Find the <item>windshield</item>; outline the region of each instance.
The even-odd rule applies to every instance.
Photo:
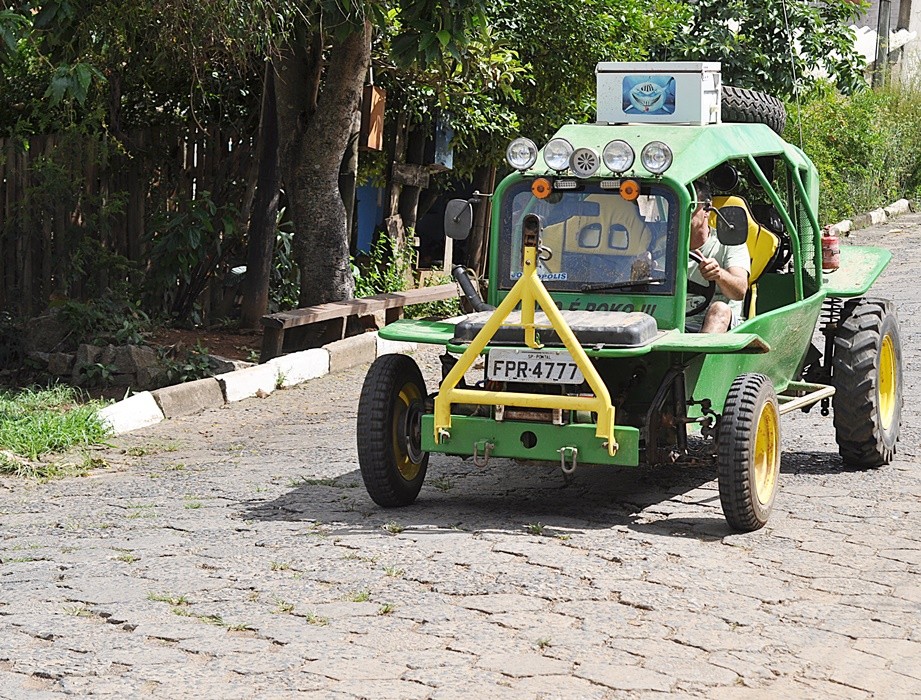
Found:
[[[605,285],[612,284],[612,292],[640,291],[644,294],[671,294],[674,288],[674,249],[677,239],[678,201],[675,193],[661,185],[644,185],[636,201],[627,201],[621,197],[618,189],[601,189],[597,183],[581,183],[579,191],[556,191],[543,200],[532,195],[530,180],[509,187],[502,200],[499,257],[500,287],[509,289],[522,274],[521,221],[526,214],[535,213],[541,217],[542,227],[539,273],[547,289],[572,292],[603,291]]]

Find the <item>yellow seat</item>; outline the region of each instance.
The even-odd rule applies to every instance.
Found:
[[[762,226],[755,220],[747,203],[741,196],[713,196],[712,203],[714,208],[719,209],[725,206],[739,206],[745,211],[748,222],[747,246],[751,262],[749,281],[749,287],[754,285],[770,263],[775,259],[780,243],[780,239],[776,234]],[[716,227],[716,212],[710,212],[710,227]]]

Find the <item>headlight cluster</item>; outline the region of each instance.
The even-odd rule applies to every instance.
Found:
[[[619,139],[608,142],[600,155],[592,148],[575,148],[565,138],[553,138],[543,148],[543,158],[547,167],[558,172],[570,170],[578,177],[587,178],[595,174],[602,163],[609,170],[616,175],[627,172],[633,167],[635,160],[635,152],[627,142]],[[661,175],[672,165],[673,155],[668,145],[660,141],[652,141],[645,145],[640,154],[640,162],[645,169],[655,175]],[[509,146],[506,153],[507,163],[517,170],[524,171],[530,169],[537,161],[538,149],[534,142],[526,138],[517,138]]]

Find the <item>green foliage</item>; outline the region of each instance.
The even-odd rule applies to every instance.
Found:
[[[384,293],[402,291],[406,289],[411,268],[416,254],[410,245],[400,247],[388,236],[381,234],[373,244],[369,255],[359,263],[353,265],[353,274],[356,286],[355,291],[356,298],[371,296]],[[409,230],[406,235],[411,236]]]
[[[166,356],[161,357],[164,366],[168,384],[172,385],[205,378],[213,376],[214,372],[209,350],[199,342],[183,356],[179,359]]]
[[[459,298],[448,299],[406,306],[404,310],[406,316],[410,318],[434,318],[443,319],[457,316],[462,313]],[[454,283],[453,278],[447,275],[435,275],[425,279],[424,287],[428,287]]]
[[[104,443],[109,430],[98,418],[99,402],[81,403],[81,398],[73,387],[55,386],[46,389],[27,389],[17,393],[0,392],[0,472],[37,476],[45,475],[56,467],[51,463],[36,463],[39,458],[51,453],[58,453],[77,445],[89,446]]]
[[[647,58],[656,47],[670,44],[683,23],[690,18],[691,12],[685,3],[671,0],[554,0],[522,3],[505,0],[495,5],[490,14],[496,33],[519,52],[521,61],[529,70],[521,86],[521,104],[516,109],[522,133],[542,142],[562,124],[594,120],[596,87],[595,68],[599,61],[640,60]]]
[[[786,0],[782,2],[767,0],[685,0],[693,15],[682,31],[666,44],[662,44],[656,55],[657,60],[721,61],[724,84],[759,90],[783,98],[789,98],[815,82],[814,71],[825,71],[841,91],[849,93],[862,89],[865,85],[862,73],[864,60],[854,49],[854,32],[850,28],[867,3],[845,0]],[[798,52],[790,49],[795,43],[800,47]],[[795,75],[790,63],[795,64]]]
[[[786,136],[791,142],[799,143],[800,125],[803,133],[803,149],[816,165],[820,175],[820,223],[830,223],[888,204],[900,197],[921,198],[921,90],[917,87],[888,87],[844,96],[830,88],[816,91],[799,114],[793,105],[788,108],[790,115]]]
[[[151,322],[148,316],[141,310],[139,301],[131,301],[128,295],[122,296],[111,293],[100,298],[86,302],[67,300],[61,303],[58,309],[59,316],[68,326],[72,340],[71,346],[84,342],[96,345],[114,344],[119,345],[140,345],[145,343],[145,335],[151,328]]]
[[[273,313],[281,309],[296,308],[299,288],[299,270],[293,252],[293,241],[294,235],[291,222],[285,220],[285,208],[280,208],[277,215],[275,246],[272,261],[269,300],[269,311]]]
[[[159,212],[150,225],[150,271],[147,277],[147,303],[153,308],[163,308],[168,315],[184,322],[200,323],[202,319],[197,300],[212,277],[226,271],[226,263],[231,254],[242,246],[242,234],[236,226],[237,210],[232,204],[219,205],[213,201],[209,192],[203,191],[180,212]]]

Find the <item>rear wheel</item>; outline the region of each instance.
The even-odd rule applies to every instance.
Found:
[[[846,304],[835,335],[832,379],[836,392],[833,397],[834,421],[839,452],[845,463],[863,468],[880,466],[891,462],[899,435],[902,401],[902,358],[897,317],[891,302],[885,300],[857,299]]]
[[[730,389],[720,421],[717,443],[717,461],[720,498],[725,518],[731,527],[740,531],[753,531],[765,526],[772,509],[778,483],[781,455],[781,436],[778,406],[773,385],[766,376],[759,374],[743,374],[736,378]]]
[[[416,499],[425,477],[429,454],[421,450],[421,421],[426,393],[425,385],[420,371],[414,360],[404,355],[383,355],[371,365],[363,386],[359,403],[357,423],[357,446],[360,470],[368,493],[377,504],[384,507],[397,507],[411,504]]]

